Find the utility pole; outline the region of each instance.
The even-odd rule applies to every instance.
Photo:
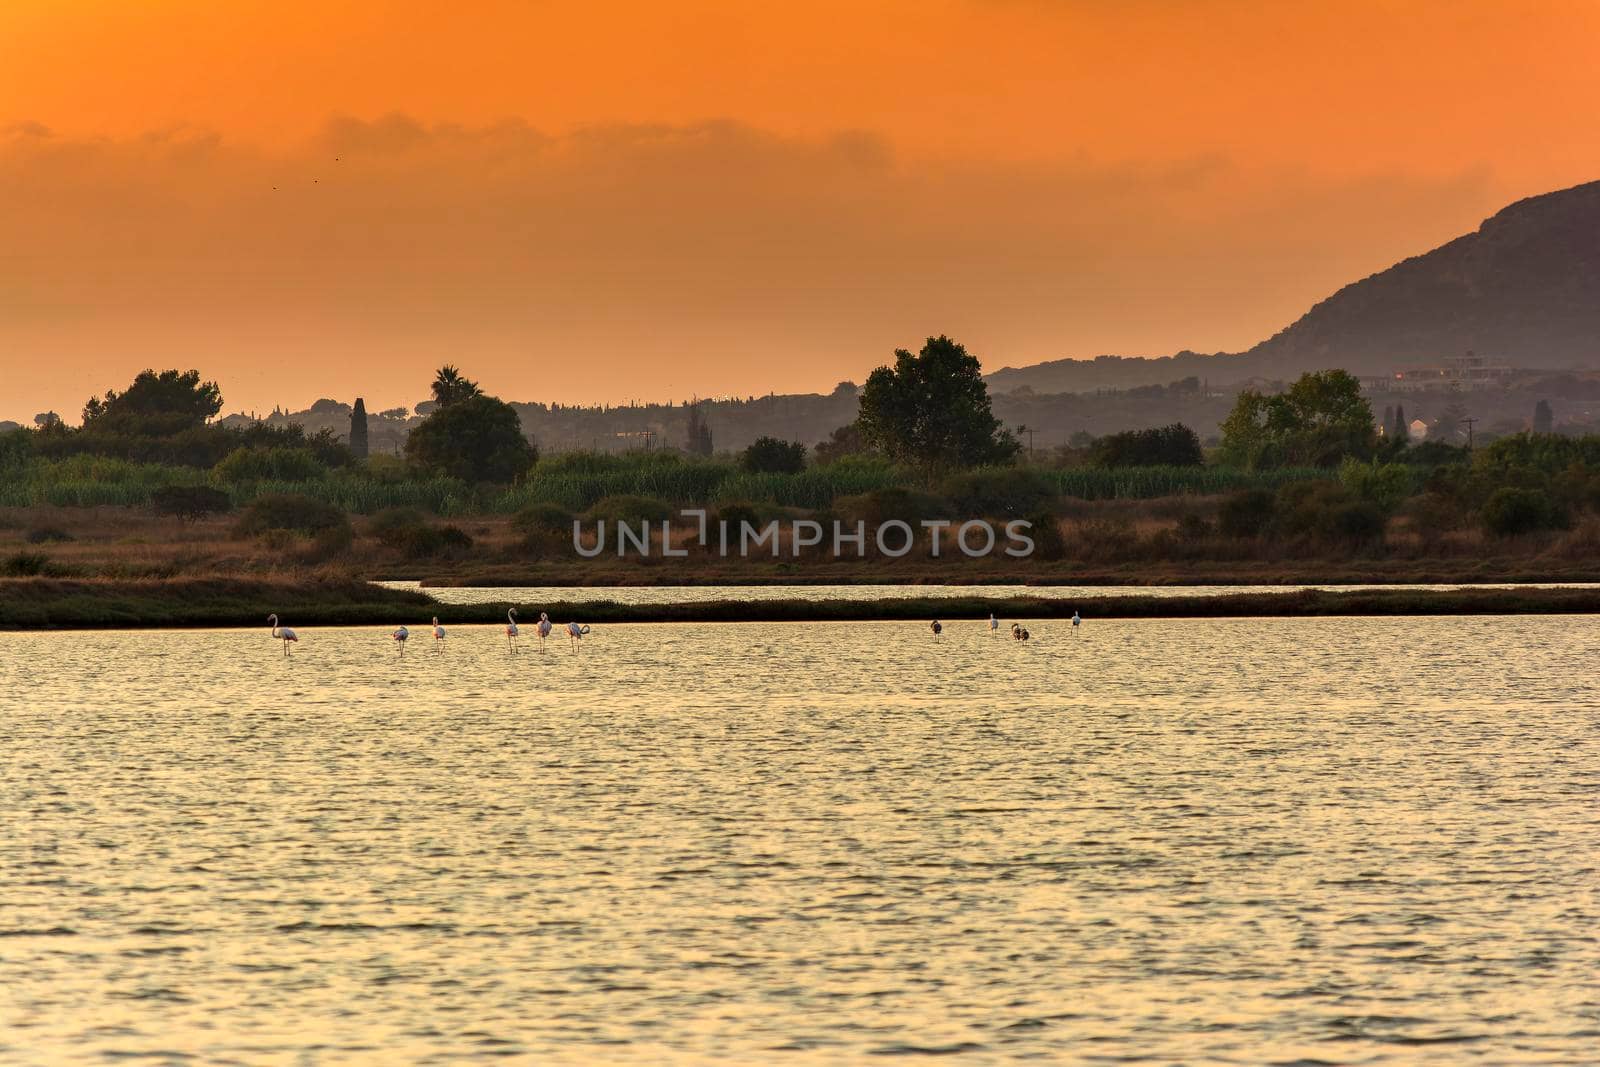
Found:
[[[1473,448],[1473,428],[1475,424],[1479,419],[1472,417],[1468,417],[1461,420],[1461,424],[1466,425],[1468,430],[1469,439],[1467,448],[1470,452]]]

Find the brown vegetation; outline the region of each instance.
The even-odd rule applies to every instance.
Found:
[[[355,517],[350,535],[314,537],[282,529],[251,535],[241,531],[237,514],[185,522],[137,508],[0,508],[0,572],[66,579],[244,578],[349,580],[412,579],[440,585],[646,585],[931,583],[972,584],[1213,584],[1600,581],[1600,520],[1584,521],[1571,530],[1489,539],[1476,529],[1422,530],[1406,513],[1389,520],[1380,552],[1316,541],[1226,538],[1217,531],[1220,498],[1179,497],[1140,501],[1069,501],[1061,518],[1062,559],[1016,560],[999,555],[971,560],[949,551],[932,559],[925,542],[906,559],[834,557],[817,553],[726,560],[700,550],[685,558],[577,558],[568,538],[549,533],[533,538],[514,516],[476,516],[447,521],[419,514]],[[33,562],[6,572],[7,563],[22,556]]]

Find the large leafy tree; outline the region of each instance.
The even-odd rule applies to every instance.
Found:
[[[1376,430],[1370,404],[1361,394],[1359,381],[1343,369],[1303,374],[1285,393],[1269,396],[1250,389],[1239,394],[1232,412],[1222,424],[1222,455],[1228,462],[1252,468],[1280,466],[1334,466],[1347,456],[1370,457],[1376,445]]]
[[[524,473],[537,460],[537,451],[523,434],[519,417],[512,407],[499,399],[479,394],[442,405],[413,430],[406,440],[405,451],[409,460],[420,466],[471,482],[507,484]]]
[[[109,390],[101,397],[90,397],[83,410],[83,428],[123,433],[166,435],[201,426],[221,410],[222,396],[217,383],[202,381],[198,369],[184,372],[144,370],[124,392]]]
[[[482,396],[482,391],[478,383],[464,377],[455,366],[447,364],[439,369],[431,388],[434,400],[442,408],[461,401]]]
[[[1019,444],[992,413],[988,389],[982,379],[979,361],[954,341],[942,335],[928,340],[918,354],[897,349],[894,367],[883,366],[872,372],[860,393],[858,425],[864,442],[898,460],[929,466],[967,466],[1008,461],[1018,452]]]

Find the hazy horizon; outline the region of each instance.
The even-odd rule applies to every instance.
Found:
[[[992,370],[1063,358],[1244,349],[1266,338],[1343,285],[1466,232],[1510,201],[1600,177],[1600,147],[1566,133],[1600,101],[1588,78],[1600,12],[1586,5],[1459,4],[1430,14],[1377,3],[1304,5],[1266,13],[1223,0],[1188,5],[988,2],[750,10],[718,3],[530,7],[354,4],[329,13],[172,0],[147,10],[23,0],[0,14],[0,359],[6,372],[0,417],[25,423],[48,409],[75,423],[83,401],[149,367],[195,367],[221,383],[228,413],[363,396],[372,410],[417,403],[436,367],[449,361],[507,400],[586,403],[831,390],[938,332],[959,338]]]

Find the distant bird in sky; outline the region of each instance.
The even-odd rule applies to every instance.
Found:
[[[508,649],[514,649],[516,640],[519,634],[519,630],[516,620],[517,609],[514,607],[508,609],[507,616],[507,624],[505,630],[508,641]]]
[[[286,627],[280,627],[278,623],[278,617],[275,613],[268,616],[272,637],[283,642],[284,656],[290,655],[290,644],[298,642],[298,637],[293,629]]]
[[[442,651],[443,642],[446,635],[444,628],[440,625],[437,617],[432,617],[432,631],[435,642],[435,647],[437,651]]]
[[[409,630],[403,625],[393,632],[392,637],[397,644],[400,654],[403,655],[405,644],[409,637]]]

